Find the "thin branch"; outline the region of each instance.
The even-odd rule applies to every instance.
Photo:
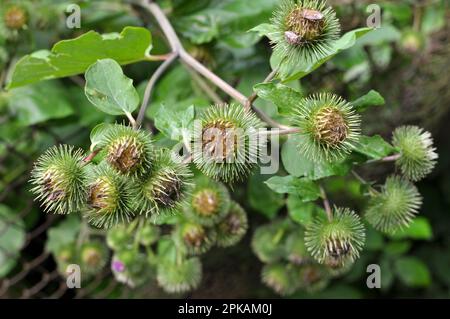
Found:
[[[170,23],[163,12],[158,5],[154,3],[150,0],[141,0],[140,5],[151,13],[154,17],[160,26],[165,36],[166,37],[173,52],[178,52],[182,49],[182,45],[179,39]]]
[[[247,97],[227,83],[199,62],[188,53],[182,48],[179,53],[181,60],[188,64],[192,68],[199,73],[212,82],[223,91],[243,105],[247,102]]]
[[[384,157],[380,159],[375,159],[369,160],[363,163],[366,164],[378,162],[391,162],[395,161],[401,157],[401,154],[397,153],[399,154],[395,154],[388,156]]]
[[[172,52],[170,53],[159,55],[147,55],[146,58],[147,61],[164,61],[168,59],[172,56],[173,53]]]
[[[153,89],[157,81],[160,77],[167,69],[177,58],[177,53],[171,53],[170,57],[165,60],[157,69],[150,78],[146,87],[143,99],[138,115],[136,123],[137,127],[141,125],[145,115]]]
[[[361,184],[366,185],[369,187],[369,190],[375,193],[379,193],[371,184],[371,183],[367,181],[362,177],[354,170],[351,170],[352,175],[358,180]]]
[[[227,94],[236,100],[241,104],[245,106],[247,102],[247,97],[227,83],[203,65],[189,54],[183,47],[171,24],[164,13],[158,5],[150,0],[141,0],[140,5],[151,13],[157,21],[166,37],[173,52],[177,52],[181,60],[186,64],[209,80]],[[272,119],[262,111],[258,109],[254,109],[255,113],[270,126],[285,129],[290,127],[280,124]]]
[[[258,108],[252,108],[253,111],[257,114],[259,118],[265,122],[270,126],[276,128],[278,128],[284,130],[292,129],[292,127],[287,126],[280,123],[274,120],[264,112]]]
[[[301,129],[297,128],[291,128],[283,129],[273,128],[273,129],[260,132],[261,135],[285,135],[299,133]]]
[[[132,115],[131,113],[127,112],[125,112],[125,114],[128,119],[130,123],[133,128],[133,129],[137,129],[138,126],[136,121]]]
[[[254,90],[253,92],[248,98],[245,104],[245,107],[248,109],[252,108],[252,105],[254,102],[258,97],[257,93]],[[278,69],[273,69],[263,81],[262,83],[267,83],[271,81],[276,75],[278,73]]]
[[[327,197],[326,193],[323,187],[319,185],[320,189],[321,196],[323,200],[323,204],[329,221],[332,221],[333,217],[332,212],[329,201]]]
[[[97,149],[92,152],[87,156],[83,159],[83,162],[88,163],[94,159],[92,158],[96,158],[95,157],[100,151],[100,149]]]
[[[195,71],[191,70],[193,69],[188,65],[186,65],[186,68],[189,73],[193,79],[198,85],[213,102],[217,104],[223,104],[224,102],[221,98]]]

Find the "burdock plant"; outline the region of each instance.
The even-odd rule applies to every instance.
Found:
[[[314,222],[307,227],[305,234],[305,243],[308,250],[317,261],[333,268],[338,268],[352,262],[357,258],[364,244],[365,238],[364,227],[359,217],[354,212],[347,208],[334,208],[333,219],[327,219],[322,215],[316,218]]]
[[[147,216],[158,214],[162,214],[173,213],[180,209],[187,198],[191,185],[190,181],[192,175],[187,165],[176,159],[172,158],[171,152],[165,149],[155,150],[152,158],[153,164],[151,172],[141,180],[137,180],[134,184],[133,191],[135,195],[133,206],[134,210],[138,213]]]
[[[316,161],[335,161],[341,159],[355,147],[360,135],[360,117],[353,108],[352,105],[340,97],[332,94],[317,94],[299,101],[298,106],[294,109],[293,122],[301,130],[298,148],[301,153],[311,160]]]
[[[194,134],[193,153],[193,160],[197,167],[207,176],[229,183],[244,179],[256,165],[259,155],[258,129],[262,127],[262,122],[257,118],[255,114],[245,109],[241,106],[237,104],[224,104],[211,106],[200,116],[200,125],[196,125]]]
[[[152,152],[153,148],[150,134],[143,130],[135,130],[131,127],[119,124],[115,124],[107,133],[103,140],[99,143],[99,147],[104,149],[106,153],[106,161],[118,172],[124,175],[131,176],[141,176],[148,172],[151,166],[152,159]]]
[[[200,261],[196,256],[191,258],[181,259],[175,262],[167,261],[159,264],[157,270],[157,281],[164,290],[170,293],[182,293],[194,289],[199,285],[202,275],[202,267]]]
[[[125,178],[112,168],[104,163],[92,168],[90,176],[88,187],[87,208],[85,214],[89,222],[95,226],[100,227],[109,228],[118,224],[128,222],[134,214],[131,208],[130,193],[129,187]]]
[[[3,19],[6,27],[10,29],[17,30],[23,28],[26,24],[28,19],[27,14],[27,13],[24,8],[21,7],[16,5],[13,5],[6,9],[6,10],[3,15]]]
[[[268,264],[263,267],[262,274],[262,280],[267,286],[271,287],[274,291],[283,296],[292,294],[298,287],[299,280],[296,276],[296,272],[294,268],[289,265],[279,262],[271,264]]]
[[[108,261],[108,252],[107,248],[103,242],[97,241],[93,241],[91,242],[87,242],[82,245],[80,249],[79,258],[81,263],[81,267],[82,271],[89,275],[98,273],[106,264]]]
[[[61,214],[66,214],[79,211],[84,207],[87,195],[87,175],[83,159],[83,154],[82,150],[74,150],[74,146],[63,145],[52,147],[39,157],[31,174],[31,182],[33,185],[32,192],[36,195],[36,199],[40,200],[45,211]]]
[[[385,183],[382,188],[381,192],[372,193],[365,215],[366,220],[376,229],[385,232],[391,233],[408,226],[418,211],[422,203],[422,199],[420,194],[415,186],[405,178],[398,176],[392,176],[387,178]]]
[[[185,210],[187,215],[193,220],[203,225],[211,226],[219,221],[228,213],[230,206],[230,197],[227,187],[221,183],[211,180],[208,178],[197,178],[195,181],[195,185],[190,198],[190,203]]]
[[[271,21],[274,26],[276,31],[271,34],[272,41],[274,48],[274,53],[285,58],[287,64],[299,63],[297,61],[304,61],[306,62],[319,59],[327,54],[338,37],[340,32],[340,27],[339,22],[333,9],[326,6],[326,2],[321,0],[283,0],[278,10],[274,13]]]
[[[189,254],[193,255],[197,255],[203,253],[207,251],[213,246],[215,242],[216,236],[214,229],[205,227],[201,225],[190,222],[180,224],[176,234],[179,238]]]
[[[278,293],[286,295],[302,288],[308,291],[321,288],[332,278],[349,270],[362,251],[366,232],[359,216],[352,209],[329,206],[342,184],[362,186],[360,192],[352,192],[352,196],[369,199],[364,218],[379,231],[391,233],[410,225],[421,204],[421,197],[413,183],[433,171],[437,157],[430,133],[414,126],[403,126],[394,131],[391,145],[380,136],[361,136],[361,113],[369,106],[382,104],[382,97],[373,91],[351,102],[332,93],[314,93],[306,97],[287,83],[297,81],[319,67],[339,52],[350,47],[371,28],[362,28],[350,31],[336,42],[341,29],[335,13],[323,0],[283,0],[269,23],[263,23],[253,30],[270,38],[273,49],[270,73],[245,94],[230,84],[232,80],[250,89],[249,77],[237,78],[232,63],[226,63],[228,81],[223,80],[188,54],[156,1],[141,1],[140,5],[155,17],[163,32],[169,36],[170,53],[157,56],[149,53],[152,38],[146,28],[127,27],[117,36],[90,33],[56,44],[51,52],[35,52],[17,61],[7,79],[7,88],[15,88],[42,80],[85,73],[85,93],[89,101],[103,113],[129,119],[125,124],[100,123],[90,134],[91,146],[89,155],[66,145],[52,147],[38,159],[32,173],[32,190],[46,211],[64,214],[79,212],[93,226],[107,229],[106,244],[114,251],[111,268],[117,280],[135,288],[153,277],[168,292],[184,293],[198,287],[202,273],[200,255],[214,247],[228,247],[238,243],[258,218],[251,221],[244,208],[259,211],[272,220],[269,224],[258,226],[251,239],[251,246],[258,259],[263,263],[262,280]],[[51,242],[60,273],[69,262],[79,263],[89,273],[94,273],[105,264],[109,253],[97,241],[89,242],[93,236],[104,235],[104,230],[93,229],[83,221],[79,229],[76,218],[62,228],[72,244],[58,251]],[[23,47],[20,29],[26,27],[27,13],[5,7],[0,16],[0,38],[6,38],[6,47]],[[150,77],[141,98],[131,80],[123,72],[121,64],[155,60],[164,60]],[[354,167],[394,161],[402,177],[389,177],[380,189],[359,175]],[[185,78],[175,69],[162,86],[155,83],[177,58],[188,68],[197,88],[204,91],[200,99],[187,99],[191,90],[178,92]],[[0,96],[0,104],[8,105],[8,110],[21,103],[19,90]],[[9,66],[11,54],[0,48],[0,64]],[[267,158],[270,165],[261,170],[261,176],[248,177]],[[183,150],[183,158],[164,147],[173,145]],[[45,112],[45,119],[63,118],[63,108],[54,117]],[[86,40],[98,49],[86,54]],[[218,104],[204,108],[204,97]],[[152,93],[160,98],[171,97],[165,101],[151,101]],[[14,129],[28,116],[18,116]],[[173,1],[164,1],[169,12]],[[144,122],[150,114],[154,125]],[[208,34],[200,43],[216,37]],[[17,107],[18,115],[25,111],[25,107]],[[243,54],[234,50],[227,57]],[[191,168],[196,170],[196,178],[192,180]],[[195,101],[194,105],[185,108],[187,101]],[[33,28],[38,16],[30,21]],[[244,59],[238,68],[250,61]],[[2,153],[9,148],[0,147]],[[218,92],[210,84],[222,90]]]
[[[233,201],[227,214],[216,226],[217,237],[216,240],[218,246],[223,247],[228,247],[234,245],[242,239],[247,231],[248,227],[248,220],[247,215],[244,209],[237,203]]]
[[[397,160],[396,163],[400,168],[403,174],[412,181],[418,181],[430,173],[434,167],[438,156],[433,145],[433,141],[430,133],[416,126],[402,126],[394,130],[392,142],[395,147],[397,147],[400,152],[400,156]]]

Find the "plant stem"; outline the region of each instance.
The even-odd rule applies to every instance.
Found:
[[[141,125],[145,116],[146,110],[148,106],[152,91],[157,81],[160,77],[167,69],[177,58],[177,53],[174,52],[170,54],[168,58],[162,63],[152,75],[149,80],[145,90],[143,99],[138,115],[136,123],[137,127]]]
[[[378,162],[390,162],[395,161],[401,157],[401,154],[397,153],[399,154],[395,154],[379,159],[375,159],[367,161],[364,163],[366,164]]]
[[[325,191],[323,187],[321,186],[319,186],[322,199],[323,199],[323,203],[325,210],[326,213],[329,221],[331,222],[333,219],[332,211],[330,205],[330,204]]]
[[[245,104],[245,108],[249,109],[252,108],[252,105],[254,102],[258,97],[257,93],[254,90],[253,92],[248,98]],[[269,74],[264,80],[263,83],[267,83],[271,81],[276,75],[278,71],[278,69],[273,69]]]
[[[227,94],[236,100],[245,107],[247,101],[247,97],[227,83],[218,76],[203,65],[189,54],[182,45],[171,24],[164,13],[161,9],[158,4],[154,3],[150,0],[141,0],[140,5],[152,14],[161,28],[168,41],[173,52],[177,52],[180,59],[195,71],[202,75]],[[255,113],[270,126],[285,129],[290,127],[281,124],[272,119],[259,109],[254,109]]]
[[[100,151],[100,149],[99,149],[92,151],[90,154],[83,159],[83,162],[88,163],[94,159],[92,158],[96,158],[95,157]]]
[[[269,130],[259,133],[262,135],[285,135],[299,133],[301,129],[297,128],[292,128],[280,129],[276,128],[274,129]]]
[[[133,128],[133,129],[137,129],[137,125],[138,126],[136,121],[132,115],[131,113],[127,112],[125,112],[125,114],[128,119],[130,123]]]
[[[205,93],[214,103],[219,104],[224,104],[224,102],[221,98],[196,72],[188,65],[186,65],[186,70],[188,71],[192,78]]]
[[[362,177],[354,170],[351,170],[352,175],[361,183],[364,185],[367,185],[369,188],[369,190],[375,193],[379,193],[373,186]]]
[[[172,53],[166,53],[168,54],[156,55],[148,55],[146,58],[147,61],[164,61],[168,59],[172,56]]]

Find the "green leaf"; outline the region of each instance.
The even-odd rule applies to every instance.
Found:
[[[147,55],[151,48],[152,40],[150,32],[146,28],[138,27],[125,27],[120,34],[116,33],[106,34],[102,35],[94,31],[90,31],[77,38],[68,40],[63,40],[55,44],[51,51],[43,50],[35,52],[20,59],[16,65],[13,73],[11,81],[8,85],[8,89],[34,83],[43,80],[70,76],[78,74],[84,73],[89,66],[100,59],[110,58],[115,60],[122,65],[138,62],[147,59]]]
[[[279,67],[279,75],[283,82],[287,82],[297,80],[305,76],[318,68],[323,64],[328,61],[340,52],[353,46],[358,39],[373,29],[365,27],[353,30],[346,33],[341,38],[337,40],[329,51],[328,55],[320,59],[308,63],[307,61],[299,61],[294,65],[288,65],[285,63],[280,66],[280,64],[284,58],[280,55],[272,54],[271,61],[271,65],[274,70]]]
[[[274,218],[281,207],[283,207],[285,203],[283,195],[274,192],[263,182],[270,177],[266,175],[255,174],[250,177],[248,185],[248,198],[250,206],[258,212],[264,215],[270,219]]]
[[[105,123],[100,123],[93,128],[90,134],[91,145],[90,148],[91,151],[94,151],[96,145],[100,143],[109,129],[113,128],[113,124]]]
[[[295,135],[291,135],[282,147],[281,156],[284,167],[289,174],[299,177],[304,176],[311,180],[315,180],[335,175],[343,176],[347,174],[351,168],[351,163],[345,161],[328,163],[326,162],[313,162],[304,157],[299,151],[297,147],[298,143],[297,139],[303,138],[301,136]]]
[[[248,31],[257,33],[259,37],[265,36],[272,40],[271,38],[271,34],[277,31],[275,25],[268,23],[262,23],[253,28]]]
[[[357,42],[356,46],[360,47],[363,46],[370,46],[374,47],[391,42],[398,41],[401,37],[401,33],[395,26],[383,23],[383,24],[380,28],[374,29],[369,33],[362,38]]]
[[[229,0],[225,1],[215,1],[202,10],[197,11],[190,15],[185,15],[173,20],[178,31],[192,42],[196,44],[206,43],[216,39],[221,40],[226,39],[227,44],[231,36],[246,34],[249,29],[269,19],[274,9],[278,4],[278,0],[259,0],[257,5],[247,0]],[[247,47],[252,45],[258,41],[259,37],[253,37],[253,40],[246,43],[240,43],[246,45]]]
[[[164,135],[173,140],[180,141],[184,139],[189,142],[190,137],[193,127],[192,128],[193,121],[195,117],[195,110],[193,104],[184,110],[177,112],[167,109],[163,104],[154,118],[155,127],[164,134]]]
[[[263,99],[271,102],[277,106],[279,113],[283,115],[287,115],[291,114],[292,109],[297,105],[302,97],[301,93],[285,85],[278,83],[278,84],[269,82],[271,83],[261,83],[254,86],[254,89],[258,96]]]
[[[312,181],[304,178],[300,178],[291,175],[283,177],[279,176],[274,176],[264,182],[269,188],[278,193],[282,194],[286,193],[295,195],[300,197],[304,201],[311,201],[315,200],[320,197],[320,190],[318,185]]]
[[[394,234],[391,234],[390,237],[396,239],[407,239],[407,238],[419,240],[429,240],[433,237],[431,225],[428,220],[424,217],[419,216],[415,218],[409,226],[409,227],[398,231]]]
[[[137,107],[139,103],[139,96],[133,85],[133,81],[124,75],[122,69],[118,63],[111,59],[99,60],[88,68],[85,75],[86,80],[85,93],[89,101],[100,110],[108,114],[114,115],[131,114]]]
[[[110,123],[114,121],[114,116],[108,115],[96,108],[93,108],[92,105],[87,98],[83,90],[79,90],[81,89],[77,86],[73,86],[66,88],[67,95],[70,96],[70,100],[75,111],[78,117],[77,123],[87,128],[92,128],[97,124],[103,122]]]
[[[300,224],[305,226],[312,222],[315,216],[321,214],[325,214],[325,212],[322,208],[311,202],[305,202],[299,197],[295,195],[289,195],[287,199],[287,206],[289,215],[291,219]]]
[[[372,159],[380,159],[390,154],[394,151],[394,147],[385,141],[382,137],[378,135],[370,136],[361,136],[359,140],[358,145],[355,151],[368,157]]]
[[[375,106],[380,106],[385,105],[385,101],[383,97],[376,91],[371,89],[368,93],[353,101],[352,104],[355,108],[357,112],[361,112],[365,111],[368,107]]]
[[[66,245],[71,243],[75,241],[78,233],[79,233],[81,224],[80,219],[74,215],[70,215],[67,217],[57,225],[50,228],[48,232],[48,236],[46,244],[46,250],[52,253],[54,253]]]
[[[399,256],[407,253],[411,247],[411,242],[407,241],[394,241],[388,243],[383,250],[386,255],[393,256]]]
[[[411,287],[424,287],[428,286],[431,282],[431,276],[427,267],[421,260],[415,257],[403,257],[395,260],[395,270],[397,275],[404,284]]]
[[[24,224],[20,217],[14,214],[8,206],[0,204],[0,278],[6,276],[11,270],[15,266],[17,257],[19,257],[19,252],[24,244],[25,242],[25,237]]]
[[[384,245],[384,240],[382,235],[371,226],[370,225],[366,225],[366,236],[365,249],[372,251],[374,251],[382,249]]]
[[[66,95],[63,87],[58,81],[50,81],[48,82],[38,83],[30,86],[14,89],[10,91],[9,106],[11,112],[17,116],[17,120],[20,125],[27,126],[47,121],[47,120],[63,118],[73,114],[73,108]]]

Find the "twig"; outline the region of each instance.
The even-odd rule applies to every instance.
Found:
[[[213,83],[223,91],[243,105],[247,102],[247,97],[238,91],[223,80],[199,62],[188,53],[182,48],[180,52],[179,52],[181,60],[188,64],[189,66],[202,75]]]
[[[254,90],[253,92],[248,98],[245,104],[245,108],[249,109],[252,108],[252,105],[254,102],[258,97],[257,93]],[[273,69],[269,74],[263,81],[262,83],[267,83],[271,81],[276,75],[278,71],[278,69]]]
[[[320,189],[321,196],[323,200],[323,204],[329,221],[332,221],[333,217],[332,212],[329,201],[327,197],[326,193],[323,187],[319,185]]]
[[[369,190],[375,193],[379,193],[373,186],[362,177],[354,170],[351,170],[352,175],[358,180],[361,184],[366,185],[369,187]]]
[[[257,114],[259,118],[265,122],[270,126],[276,128],[278,128],[284,130],[293,129],[292,127],[284,125],[274,120],[264,112],[261,110],[257,108],[252,108],[253,111]]]
[[[366,164],[378,162],[390,162],[395,161],[401,157],[401,154],[397,153],[399,154],[395,154],[388,156],[384,157],[380,159],[375,159],[369,160],[363,163]]]
[[[198,85],[213,102],[217,104],[223,104],[224,102],[218,94],[194,71],[190,67],[189,65],[186,65],[186,69],[190,74],[193,79]]]
[[[247,97],[227,83],[203,65],[189,54],[182,45],[171,24],[164,13],[158,5],[150,0],[141,0],[140,5],[151,13],[157,21],[166,37],[173,52],[177,52],[182,61],[214,84],[227,94],[236,100],[241,104],[245,106],[247,102]],[[264,121],[271,126],[284,129],[290,128],[273,120],[262,111],[258,109],[255,109],[255,113]]]
[[[166,53],[168,54],[156,55],[147,55],[146,58],[147,61],[164,61],[168,59],[172,56],[173,53]]]
[[[99,149],[92,151],[90,154],[83,159],[83,162],[88,163],[94,159],[92,158],[96,158],[95,157],[100,151],[100,149]]]
[[[285,135],[299,133],[301,129],[297,128],[289,128],[283,129],[273,128],[273,129],[260,132],[261,135]]]
[[[133,128],[133,129],[137,129],[137,125],[138,126],[136,121],[132,115],[131,113],[127,112],[125,112],[125,114],[128,119],[130,123]]]
[[[140,126],[145,116],[146,110],[148,106],[152,91],[157,81],[170,65],[174,62],[177,57],[177,53],[171,53],[170,57],[165,60],[157,69],[151,76],[147,85],[145,91],[142,103],[137,117],[136,126]]]

